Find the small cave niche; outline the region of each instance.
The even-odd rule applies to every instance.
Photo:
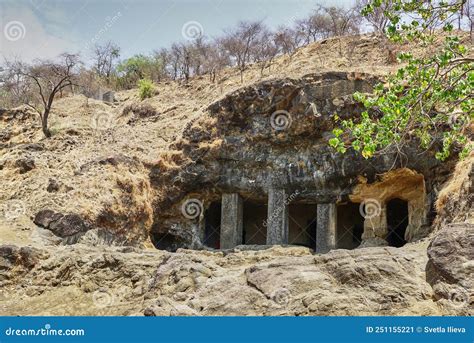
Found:
[[[360,212],[360,204],[350,202],[345,204],[341,204],[337,206],[337,223],[336,238],[337,248],[342,249],[355,249],[361,244],[364,227],[364,218]]]
[[[220,249],[220,237],[221,215],[221,202],[217,201],[216,202],[212,202],[204,214],[204,227],[203,244],[210,248],[216,249]]]
[[[316,238],[317,216],[317,204],[309,204],[295,203],[289,205],[289,244],[308,247],[314,250],[316,247]]]
[[[157,249],[172,252],[176,252],[176,250],[185,246],[185,243],[182,238],[174,235],[170,233],[153,232],[150,234],[150,238],[153,244]]]
[[[387,224],[388,230],[387,241],[389,246],[396,247],[401,247],[406,244],[405,235],[406,230],[408,226],[409,221],[409,217],[408,202],[397,198],[395,198],[387,202]]]
[[[268,207],[266,203],[263,203],[254,201],[246,200],[243,205],[243,240],[242,240],[245,245],[266,245],[266,240],[267,230],[265,224],[267,220],[268,211]]]

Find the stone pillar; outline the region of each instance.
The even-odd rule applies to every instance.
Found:
[[[316,242],[316,253],[325,253],[331,250],[336,248],[336,236],[337,214],[336,204],[326,203],[328,204],[317,204],[317,219]]]
[[[362,210],[361,214],[363,214],[364,220],[364,231],[362,235],[362,242],[361,247],[380,246],[388,245],[386,239],[388,232],[387,220],[386,211],[386,205],[384,201],[377,201],[375,202],[368,203],[364,206],[371,206],[372,209],[367,210]]]
[[[239,194],[235,193],[222,195],[221,212],[220,245],[222,249],[230,249],[243,243],[243,202]]]
[[[284,189],[280,189],[270,188],[268,195],[268,207],[267,230],[267,236],[266,241],[267,245],[277,245],[288,244],[289,225],[288,218],[288,207],[286,201],[286,193]]]

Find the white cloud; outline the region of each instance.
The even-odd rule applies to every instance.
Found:
[[[44,25],[34,12],[32,8],[23,4],[16,4],[7,1],[6,3],[0,3],[1,20],[0,45],[0,57],[5,58],[19,57],[27,61],[30,61],[39,58],[53,58],[64,52],[75,52],[79,49],[75,43],[53,35]],[[58,25],[62,25],[62,20],[58,20]],[[60,14],[54,13],[57,17]]]

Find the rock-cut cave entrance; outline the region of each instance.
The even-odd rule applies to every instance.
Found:
[[[203,244],[209,248],[220,249],[220,237],[221,215],[221,201],[217,201],[211,203],[209,207],[205,212],[205,227],[204,231]]]
[[[408,225],[409,218],[408,203],[405,201],[397,198],[390,200],[387,204],[387,220],[388,232],[387,241],[390,246],[396,247],[400,247],[406,244],[405,235],[406,230]]]
[[[243,204],[243,244],[248,245],[265,245],[266,243],[267,230],[265,225],[267,218],[268,207],[266,203],[254,201],[246,200]]]
[[[316,238],[317,216],[317,204],[309,204],[293,203],[289,205],[289,235],[288,240],[289,244],[308,247],[314,250],[316,249]]]
[[[337,248],[342,249],[355,249],[361,244],[364,227],[364,219],[360,212],[360,204],[348,202],[350,203],[342,204],[337,206],[337,225],[336,236]]]

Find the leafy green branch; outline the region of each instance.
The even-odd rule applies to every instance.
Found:
[[[386,33],[390,39],[396,42],[409,41],[418,42],[426,46],[436,45],[436,35],[440,32],[433,29],[441,27],[446,37],[441,47],[436,47],[438,51],[427,57],[416,57],[409,52],[402,53],[397,57],[403,66],[395,73],[390,75],[386,83],[377,85],[371,95],[356,93],[354,98],[365,106],[366,110],[357,120],[340,120],[336,117],[339,126],[333,131],[334,137],[328,143],[342,154],[350,147],[359,152],[366,158],[385,153],[394,148],[400,151],[408,144],[415,140],[421,148],[427,150],[435,147],[437,159],[443,160],[449,157],[453,150],[458,150],[461,158],[465,156],[472,150],[473,145],[469,138],[469,126],[474,116],[474,59],[468,55],[468,49],[461,41],[460,35],[453,32],[452,18],[457,11],[461,11],[464,1],[449,2],[386,0],[391,2],[390,10],[385,13],[391,21]],[[362,12],[366,15],[383,4],[384,0],[373,0]],[[416,18],[408,22],[403,22],[404,18]]]

